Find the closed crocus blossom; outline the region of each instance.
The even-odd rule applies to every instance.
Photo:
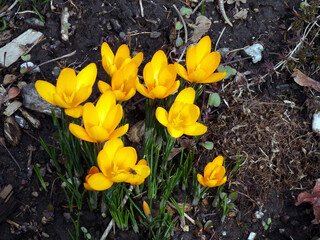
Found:
[[[128,131],[129,125],[127,124],[123,126],[116,129],[122,118],[123,114],[123,110],[121,105],[116,103],[116,99],[114,93],[111,91],[102,94],[95,107],[92,103],[85,103],[83,111],[83,121],[84,127],[71,123],[69,127],[70,132],[76,137],[89,142],[94,142],[101,143],[109,139],[122,136]]]
[[[138,70],[138,68],[134,62],[131,62],[121,69],[115,72],[111,80],[111,87],[108,83],[101,81],[98,82],[98,86],[101,93],[104,93],[108,91],[113,91],[116,97],[117,102],[118,101],[126,101],[133,97],[135,95],[136,91],[136,84],[137,84],[139,80],[137,76]]]
[[[158,50],[154,55],[151,62],[147,63],[143,71],[143,76],[146,87],[140,83],[137,84],[137,91],[141,94],[148,98],[155,99],[160,99],[165,98],[173,93],[178,89],[180,85],[180,81],[176,81],[176,76],[177,74],[173,64],[168,64],[167,58],[165,54],[162,50]]]
[[[204,176],[200,175],[202,174],[197,174],[197,178],[199,183],[205,187],[214,187],[219,186],[225,183],[227,179],[227,176],[225,176],[226,171],[224,165],[223,167],[223,162],[224,158],[220,155],[221,156],[216,157],[213,161],[208,163],[205,168],[204,171]]]
[[[200,115],[200,111],[199,107],[193,104],[195,97],[195,90],[189,87],[181,91],[177,96],[175,101],[172,105],[168,113],[164,108],[160,107],[156,108],[156,117],[159,122],[166,127],[170,135],[175,138],[179,138],[184,134],[194,136],[202,135],[207,131],[207,127],[202,124],[197,122]]]
[[[97,161],[99,169],[96,167],[92,167],[87,176],[84,185],[86,189],[91,190],[100,191],[105,190],[111,187],[114,182],[125,182],[129,183],[133,185],[138,185],[143,183],[146,177],[148,177],[150,173],[150,169],[147,165],[146,161],[143,159],[137,163],[137,154],[135,149],[131,147],[124,147],[122,140],[117,138],[113,138],[106,142],[102,150],[98,153]]]
[[[181,77],[185,79],[191,83],[210,83],[217,82],[221,80],[226,76],[226,72],[220,72],[214,73],[220,63],[221,55],[217,52],[211,52],[211,40],[209,36],[205,36],[200,40],[196,46],[191,46],[188,50],[186,56],[186,66],[187,70],[179,63],[174,64],[177,72]]]
[[[95,64],[91,63],[83,69],[76,75],[75,71],[70,68],[66,68],[62,70],[57,80],[57,84],[55,86],[48,82],[41,80],[36,81],[35,87],[41,97],[51,104],[64,108],[67,115],[77,118],[82,115],[83,108],[80,104],[88,99],[92,92],[92,87],[95,81],[97,74],[97,68]]]
[[[135,57],[131,58],[130,56],[130,52],[128,46],[124,44],[119,47],[115,56],[111,49],[109,45],[105,42],[104,42],[101,47],[102,63],[104,69],[111,77],[118,70],[122,68],[126,65],[131,62],[135,63],[137,67],[139,67],[143,59],[143,53],[139,52]]]

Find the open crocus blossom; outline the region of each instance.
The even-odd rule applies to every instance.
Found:
[[[193,104],[195,97],[195,90],[190,87],[181,91],[177,96],[168,113],[164,108],[160,107],[156,108],[156,117],[159,122],[166,127],[170,135],[175,138],[179,138],[184,134],[194,136],[202,135],[207,131],[207,127],[202,124],[197,122],[200,115],[200,111],[199,107]]]
[[[221,156],[216,157],[213,161],[208,163],[205,168],[204,171],[204,176],[200,175],[202,174],[197,174],[197,179],[199,183],[205,187],[214,187],[219,186],[225,183],[227,179],[227,176],[225,176],[226,171],[224,165],[223,167],[223,162],[224,158],[220,155]]]
[[[214,73],[220,63],[221,55],[217,52],[211,52],[211,40],[209,36],[205,36],[200,40],[196,46],[191,46],[188,50],[186,56],[186,63],[187,71],[180,63],[175,63],[174,65],[178,74],[179,75],[191,83],[210,83],[217,82],[221,80],[226,76],[226,72],[220,72]]]
[[[133,185],[139,185],[143,183],[146,177],[148,177],[150,173],[150,169],[147,164],[146,160],[142,159],[137,164],[137,154],[135,149],[131,147],[124,147],[122,140],[118,138],[113,138],[106,142],[103,148],[99,153],[97,159],[99,169],[96,167],[92,167],[89,172],[86,178],[86,183],[85,181],[84,186],[87,190],[91,190],[100,191],[105,190],[111,187],[114,182],[125,182],[129,183]]]
[[[109,139],[119,137],[123,135],[128,131],[129,125],[127,124],[123,126],[116,129],[122,118],[123,114],[123,110],[121,105],[116,103],[116,99],[114,93],[111,91],[102,94],[95,107],[92,103],[87,103],[84,105],[83,114],[82,119],[83,117],[84,128],[80,126],[70,122],[69,128],[70,132],[76,137],[89,142],[94,142],[101,143]]]
[[[91,63],[83,69],[76,75],[75,71],[70,68],[66,68],[62,70],[57,80],[57,84],[55,86],[48,82],[41,80],[36,81],[35,87],[41,97],[51,104],[64,108],[67,115],[76,118],[80,117],[82,114],[83,108],[80,104],[88,99],[92,92],[92,87],[95,81],[97,74],[97,68],[95,64]]]
[[[119,47],[115,56],[107,42],[104,42],[101,47],[102,63],[104,69],[108,74],[108,75],[112,77],[115,72],[131,62],[135,62],[136,66],[139,67],[143,59],[143,53],[139,52],[136,56],[131,59],[130,54],[130,52],[128,46],[124,44]]]
[[[118,101],[126,101],[133,97],[135,95],[136,91],[136,84],[137,84],[139,80],[137,76],[138,70],[138,68],[134,62],[131,62],[119,70],[114,73],[111,80],[111,87],[108,83],[101,81],[98,82],[98,86],[101,93],[104,93],[108,91],[113,91],[116,97],[117,102]]]
[[[177,74],[173,64],[168,64],[167,58],[165,54],[162,50],[158,50],[154,55],[151,62],[147,63],[143,71],[143,76],[146,87],[140,83],[137,84],[137,91],[141,94],[148,98],[155,99],[155,98],[160,99],[165,98],[173,93],[178,89],[180,85],[180,81],[176,81],[176,76]]]

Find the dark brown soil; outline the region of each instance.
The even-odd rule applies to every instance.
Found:
[[[264,46],[263,60],[255,64],[249,59],[232,62],[248,56],[240,50],[226,57],[222,56],[222,62],[236,69],[238,73],[246,73],[206,87],[206,91],[219,91],[223,101],[220,107],[210,112],[202,105],[203,119],[209,130],[202,139],[214,142],[214,150],[210,151],[199,148],[196,154],[195,166],[199,171],[218,154],[225,156],[229,181],[224,191],[240,193],[236,203],[238,214],[229,214],[223,224],[220,220],[222,215],[210,206],[217,189],[212,189],[202,203],[188,214],[201,222],[213,220],[213,228],[208,232],[201,232],[199,227],[190,223],[190,232],[184,232],[177,226],[172,239],[200,239],[202,233],[206,239],[247,239],[251,231],[257,233],[256,239],[289,239],[300,240],[320,237],[319,227],[310,223],[314,218],[311,205],[305,204],[298,207],[294,205],[298,194],[303,191],[311,191],[316,179],[320,177],[319,170],[319,138],[311,130],[311,112],[305,102],[311,94],[293,82],[290,70],[285,69],[274,72],[273,68],[292,47],[289,43],[297,40],[293,32],[287,31],[294,18],[293,11],[299,9],[300,0],[281,1],[277,0],[250,0],[237,6],[225,4],[226,13],[234,24],[233,29],[223,21],[216,1],[205,3],[204,15],[211,19],[212,25],[208,33],[212,40],[214,47],[223,29],[226,28],[216,48],[239,49],[258,42]],[[65,1],[57,0],[52,2],[56,10],[50,10],[50,3],[36,5],[45,20],[45,27],[31,26],[25,20],[38,16],[31,13],[15,14],[20,11],[33,10],[31,1],[22,1],[23,7],[16,5],[6,17],[8,24],[7,28],[12,35],[8,42],[30,28],[41,31],[46,39],[34,47],[30,53],[32,62],[39,64],[77,50],[76,54],[71,57],[41,66],[41,73],[25,75],[18,80],[32,83],[39,79],[55,83],[56,79],[52,72],[55,67],[70,67],[79,70],[91,62],[97,63],[98,69],[98,80],[106,79],[106,74],[101,65],[100,47],[103,41],[108,42],[114,51],[123,43],[128,44],[132,52],[144,52],[144,66],[158,49],[163,49],[172,60],[179,58],[183,48],[175,48],[174,41],[170,41],[170,35],[174,27],[174,22],[179,18],[173,7],[173,3],[179,8],[189,3],[192,9],[198,4],[191,1],[172,0],[143,1],[144,17],[141,16],[139,1],[111,0]],[[68,205],[61,187],[61,182],[57,176],[48,156],[39,143],[40,138],[50,145],[54,140],[56,131],[50,116],[27,110],[41,121],[41,127],[23,130],[19,144],[13,147],[6,141],[7,150],[0,146],[0,190],[9,184],[13,186],[12,202],[6,205],[0,201],[0,239],[70,239],[69,230],[74,236],[74,227],[69,215]],[[95,239],[99,239],[111,219],[108,215],[104,220],[98,210],[91,213],[86,205],[80,217],[80,226],[85,226]],[[72,14],[69,20],[73,33],[67,42],[61,41],[60,26],[61,11],[66,6]],[[148,239],[148,234],[142,231],[135,235],[130,227],[128,232],[112,231],[107,239]],[[126,108],[131,125],[144,118],[143,102],[136,108]],[[31,167],[38,163],[46,172],[44,179],[48,184],[48,192],[44,191]],[[11,66],[1,70],[0,84],[6,74],[19,75],[19,67],[22,61],[20,60]],[[235,174],[231,172],[239,153],[248,157]],[[235,20],[231,17],[240,9],[248,9],[248,17],[244,20]],[[52,218],[47,224],[40,222],[51,204],[54,210]],[[0,136],[4,136],[3,127],[4,118],[2,106],[0,114]],[[201,12],[201,6],[186,22],[192,24]],[[27,166],[30,152],[26,149],[30,145],[36,148],[31,157],[31,165]],[[174,197],[183,201],[186,194],[179,190]],[[263,224],[270,217],[272,221],[268,230],[264,230]],[[261,219],[257,219],[254,215],[258,211],[265,213]],[[141,95],[136,95],[130,104],[141,100]],[[91,101],[99,95],[96,85]],[[20,165],[21,171],[10,156],[8,150]],[[22,231],[17,229],[12,222],[25,227]],[[155,38],[151,37],[150,32],[161,33]],[[319,80],[319,72],[309,76]],[[183,31],[179,35],[185,37]],[[188,27],[189,34],[193,31]],[[295,103],[294,107],[288,101]]]

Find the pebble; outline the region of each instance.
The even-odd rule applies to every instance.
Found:
[[[14,80],[15,82],[17,78],[16,75],[10,74],[6,74],[4,77],[2,85],[5,86],[10,84],[14,82]]]
[[[312,130],[317,133],[320,133],[320,112],[315,112],[317,113],[314,113],[313,117],[312,126]]]
[[[63,216],[68,220],[72,219],[71,218],[71,214],[67,212],[63,213]]]
[[[254,214],[255,218],[260,219],[264,216],[264,213],[260,211],[256,211]]]
[[[264,49],[264,47],[259,43],[255,43],[257,44],[254,44],[250,46],[244,50],[246,54],[247,54],[252,57],[252,62],[255,63],[259,62],[262,58],[262,52]]]
[[[30,83],[23,88],[21,92],[23,100],[23,106],[34,111],[40,112],[51,116],[51,108],[53,108],[57,117],[60,117],[61,113],[61,109],[60,108],[49,103],[44,100],[38,93],[35,88],[35,87],[34,83]]]
[[[254,240],[257,234],[254,232],[250,232],[250,233],[247,240]]]
[[[31,26],[36,27],[44,27],[45,25],[42,21],[37,18],[32,18],[34,17],[26,19],[25,18],[25,22]]]
[[[39,195],[39,193],[37,192],[33,192],[31,193],[33,197],[38,197]]]
[[[25,129],[29,129],[29,127],[28,122],[22,117],[17,115],[13,116],[15,117],[15,120],[21,128]]]
[[[160,37],[161,36],[161,32],[154,31],[154,33],[153,31],[150,35],[150,38],[155,39]]]
[[[58,78],[59,74],[60,74],[61,70],[58,66],[55,66],[52,71],[53,72],[51,72],[54,77],[57,78]]]
[[[111,24],[113,28],[113,29],[119,33],[122,31],[122,28],[118,20],[116,19],[112,19],[114,18],[110,19]]]
[[[23,104],[19,101],[16,100],[12,102],[8,104],[8,105],[3,113],[5,115],[9,117],[19,109],[22,105]]]

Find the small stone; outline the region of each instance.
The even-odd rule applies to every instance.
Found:
[[[118,20],[116,19],[112,19],[114,18],[110,19],[111,24],[114,30],[119,33],[122,31],[122,28]]]
[[[150,38],[155,39],[160,37],[161,36],[161,32],[154,31],[154,33],[153,31],[150,35]]]
[[[17,101],[14,101],[8,104],[8,105],[3,113],[5,115],[9,117],[19,109],[22,105],[22,103],[21,102],[16,100]]]
[[[257,219],[261,219],[264,215],[265,214],[261,211],[256,211],[254,214],[255,218]]]
[[[21,90],[28,84],[24,81],[20,81],[17,83],[17,87]]]
[[[45,25],[42,21],[37,18],[32,17],[32,18],[25,19],[25,22],[31,26],[34,27],[44,27]]]
[[[244,50],[246,54],[247,54],[252,57],[252,62],[255,63],[259,62],[262,58],[262,52],[264,49],[264,47],[259,43],[257,43],[250,46]]]
[[[312,130],[317,133],[320,133],[320,111],[315,113],[314,112],[313,117],[312,126]]]
[[[222,236],[227,236],[227,232],[225,231],[223,231],[222,234]]]
[[[61,70],[58,66],[55,66],[52,71],[53,72],[51,72],[54,77],[57,78],[58,78],[59,74],[60,74]]]
[[[28,122],[22,117],[17,115],[13,116],[15,117],[15,120],[21,128],[25,129],[29,129],[29,127]]]
[[[50,236],[50,235],[44,232],[43,231],[41,235],[43,236],[41,237],[49,238]]]
[[[15,75],[11,74],[6,74],[4,77],[4,79],[2,85],[5,86],[10,84],[16,81],[17,77]]]
[[[254,232],[250,232],[250,233],[247,240],[254,240],[257,234]]]
[[[37,192],[33,192],[31,193],[33,197],[38,197],[39,195],[39,193]]]
[[[121,39],[125,39],[126,35],[124,32],[120,32],[119,35],[119,36]]]
[[[70,220],[71,218],[71,214],[67,212],[65,212],[64,214],[63,212],[63,216],[67,219],[65,220]]]

